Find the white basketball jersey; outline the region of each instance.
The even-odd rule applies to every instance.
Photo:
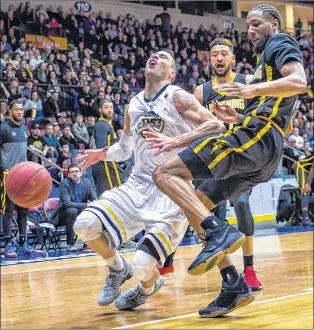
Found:
[[[170,137],[179,136],[194,129],[195,125],[185,119],[181,114],[176,111],[173,101],[173,92],[182,88],[171,85],[167,85],[162,88],[152,100],[145,99],[143,91],[131,99],[128,111],[129,115],[134,146],[135,165],[133,173],[135,179],[141,181],[146,181],[153,182],[152,177],[152,173],[157,166],[163,164],[168,160],[172,158],[179,153],[182,149],[177,149],[170,152],[166,152],[156,156],[153,155],[154,150],[148,149],[148,145],[142,133],[149,128]]]

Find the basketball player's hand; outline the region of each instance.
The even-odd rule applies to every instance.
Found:
[[[146,140],[147,144],[148,142],[148,149],[154,149],[156,150],[152,150],[154,155],[155,156],[156,156],[164,152],[168,152],[173,150],[176,148],[175,143],[175,139],[173,138],[168,137],[160,133],[158,133],[151,129],[142,133],[147,137]]]
[[[217,118],[226,123],[230,123],[235,124],[239,122],[241,118],[241,116],[237,113],[235,109],[229,105],[225,104],[221,105],[217,102],[219,101],[214,101],[212,105],[213,106],[212,108],[214,113],[217,117]]]
[[[90,166],[100,161],[104,161],[106,156],[107,150],[108,152],[109,147],[108,146],[106,147],[101,149],[91,150],[85,150],[85,151],[81,156],[77,157],[77,161],[79,164],[79,166],[83,172]]]
[[[213,89],[216,91],[224,93],[228,96],[236,96],[241,98],[248,99],[255,97],[256,90],[254,85],[247,85],[239,83],[228,83],[214,86]]]
[[[304,187],[303,193],[305,194],[309,192],[310,190],[311,192],[311,186],[308,184],[307,183]]]

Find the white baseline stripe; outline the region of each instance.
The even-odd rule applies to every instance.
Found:
[[[187,314],[176,316],[171,317],[163,319],[155,320],[139,323],[124,326],[113,328],[114,329],[126,329],[135,327],[159,323],[166,321],[181,319],[197,316],[198,316],[198,313],[189,313],[191,314]],[[292,294],[290,295],[273,298],[263,300],[255,302],[254,301],[251,305],[257,304],[261,304],[273,301],[277,301],[289,298],[306,295],[311,294],[313,294],[313,292],[304,292],[302,293]],[[313,290],[313,288],[306,288],[308,289],[303,289],[306,290]]]

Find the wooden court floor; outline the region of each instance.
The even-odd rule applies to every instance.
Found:
[[[151,298],[149,302],[136,311],[120,312],[112,305],[108,307],[97,306],[97,298],[107,272],[104,262],[98,257],[89,257],[31,264],[1,267],[1,328],[111,328],[150,328],[157,329],[168,328],[191,329],[248,328],[279,328],[283,329],[294,328],[313,328],[313,232],[262,237],[255,240],[256,253],[255,266],[265,289],[256,295],[255,302],[224,317],[213,319],[200,319],[196,312],[215,298],[220,288],[221,280],[217,270],[213,270],[200,277],[192,277],[186,273],[186,269],[202,246],[185,246],[179,248],[175,261],[175,273],[165,277],[166,284],[164,288]],[[232,255],[236,265],[242,272],[242,261],[241,250]],[[124,284],[123,289],[132,287],[137,283],[135,278]],[[132,253],[125,254],[127,259],[131,259]]]

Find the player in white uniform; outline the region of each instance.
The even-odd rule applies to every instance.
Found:
[[[194,133],[195,139],[208,133],[220,132],[224,130],[223,124],[217,119],[190,94],[178,87],[170,85],[175,77],[175,63],[171,55],[162,50],[151,55],[146,65],[145,73],[146,81],[145,89],[132,99],[126,112],[123,131],[119,142],[108,148],[86,151],[84,155],[79,158],[83,169],[101,160],[114,161],[123,161],[129,158],[134,151],[135,165],[134,170],[126,183],[102,194],[99,200],[92,203],[79,215],[74,226],[75,233],[89,246],[106,260],[109,268],[109,274],[98,300],[99,305],[109,305],[115,300],[116,307],[121,310],[135,308],[144,303],[150,296],[161,288],[163,283],[156,266],[162,266],[167,256],[174,251],[184,236],[188,223],[186,217],[179,207],[174,203],[155,186],[152,179],[152,174],[157,166],[163,164],[177,154],[181,150],[173,150],[169,153],[162,153],[156,156],[156,151],[149,149],[145,139],[145,131],[152,130],[162,133],[170,137],[179,136],[183,147],[186,135],[190,135],[193,127],[198,126]],[[139,243],[131,264],[127,263],[117,252],[115,248],[144,229],[146,233]],[[126,280],[131,278],[136,271],[141,282],[136,288],[129,290],[122,295],[120,287]]]

